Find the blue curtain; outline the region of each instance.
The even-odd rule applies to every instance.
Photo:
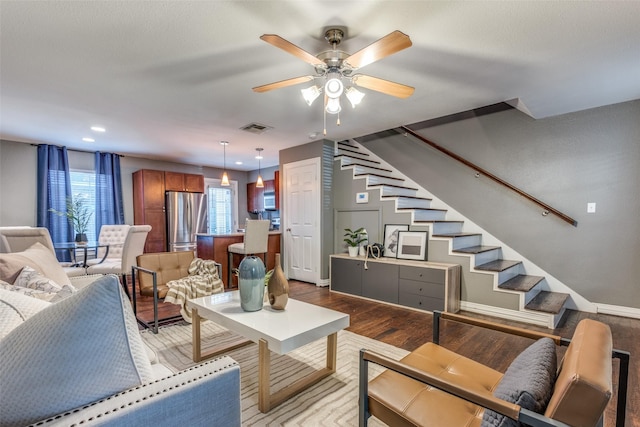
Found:
[[[66,212],[66,202],[72,196],[67,153],[67,148],[43,144],[38,146],[37,175],[37,226],[46,227],[49,231],[54,244],[74,241],[73,228],[65,216],[60,216],[50,211],[51,208],[61,212]],[[61,251],[57,254],[60,261],[70,261],[68,251]]]
[[[100,228],[104,224],[124,224],[124,213],[120,166],[120,157],[118,154],[95,152],[96,188],[96,205],[95,209],[96,215],[95,219],[96,231],[98,237]]]

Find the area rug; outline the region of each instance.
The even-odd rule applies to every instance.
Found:
[[[258,348],[256,343],[225,353],[238,362],[241,368],[242,426],[358,426],[358,369],[359,350],[363,348],[373,350],[397,359],[407,355],[407,351],[346,331],[340,331],[338,335],[337,372],[263,415],[258,409],[258,372],[257,368]],[[271,392],[282,389],[313,370],[324,367],[326,354],[326,339],[322,339],[284,355],[271,354]],[[141,333],[146,343],[156,351],[161,362],[176,372],[197,364],[192,361],[191,326],[185,322],[161,328],[157,335],[147,330]],[[203,351],[211,346],[233,340],[237,335],[209,321],[204,321],[201,326],[202,344]],[[382,368],[370,364],[370,378],[380,373]],[[381,422],[372,417],[368,423],[372,426],[384,426]]]

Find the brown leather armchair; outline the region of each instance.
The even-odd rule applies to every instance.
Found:
[[[189,277],[189,268],[195,257],[194,251],[179,251],[171,252],[148,253],[137,256],[136,260],[137,265],[132,267],[132,305],[137,318],[136,284],[138,285],[140,295],[153,297],[154,317],[153,322],[148,322],[138,318],[138,322],[145,327],[157,334],[159,325],[176,321],[182,319],[182,315],[171,316],[160,319],[158,313],[158,301],[165,298],[169,290],[168,282]],[[215,263],[219,276],[222,272],[220,263]]]
[[[360,369],[359,412],[360,426],[366,426],[371,415],[391,426],[480,426],[486,409],[531,426],[602,426],[603,414],[612,394],[612,357],[619,359],[618,391],[616,427],[624,427],[629,363],[629,353],[613,349],[610,328],[603,323],[587,319],[578,324],[572,339],[507,326],[450,313],[434,312],[433,327],[433,343],[426,343],[399,361],[365,349],[360,351]],[[550,399],[543,413],[538,413],[494,396],[493,392],[504,374],[439,346],[440,318],[500,331],[537,340],[544,337],[551,338],[556,345],[568,346],[553,382]],[[388,369],[369,381],[368,363],[374,363]]]

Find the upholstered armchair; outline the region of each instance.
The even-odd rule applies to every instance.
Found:
[[[176,252],[166,252],[142,254],[137,257],[137,265],[132,267],[132,294],[133,308],[140,324],[156,333],[160,325],[172,322],[182,318],[190,322],[191,318],[190,310],[186,307],[186,300],[224,291],[221,275],[221,265],[215,261],[196,258],[194,251],[178,251]],[[152,322],[145,321],[138,316],[137,309],[137,291],[138,287],[141,296],[153,297],[154,318]],[[181,306],[181,315],[159,318],[158,307],[161,299]]]
[[[457,314],[434,312],[433,327],[433,342],[425,344],[398,361],[368,350],[360,350],[360,426],[366,426],[371,415],[391,426],[476,426],[511,425],[592,427],[603,425],[603,415],[612,395],[612,358],[619,359],[616,427],[624,427],[629,363],[629,352],[612,349],[611,331],[606,324],[589,319],[582,320],[577,326],[572,339],[465,317]],[[470,324],[536,340],[513,361],[504,374],[489,367],[450,351],[439,345],[440,319]],[[369,362],[388,369],[370,381],[368,377]],[[556,346],[568,346],[557,370]]]

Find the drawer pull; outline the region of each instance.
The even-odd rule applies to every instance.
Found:
[[[420,288],[419,291],[422,291],[424,289]]]
[[[420,272],[419,277],[422,277],[424,275],[421,273]]]
[[[422,303],[423,302],[419,301],[418,305],[422,305]]]

